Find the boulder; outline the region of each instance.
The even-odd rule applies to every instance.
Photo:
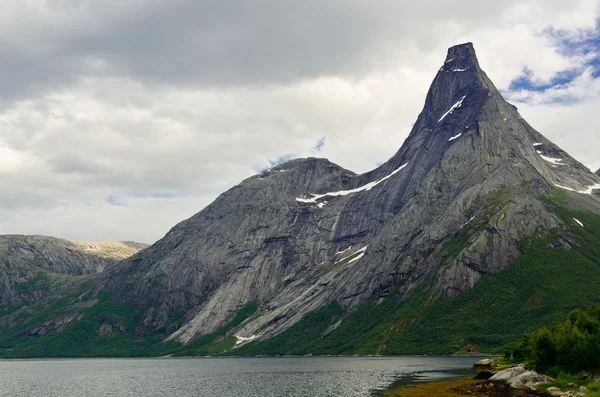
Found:
[[[477,361],[473,366],[473,368],[492,368],[496,366],[493,360],[494,359],[484,359]]]
[[[509,380],[526,372],[525,368],[521,366],[515,366],[498,372],[492,376],[489,380],[495,383],[506,384]]]
[[[549,387],[544,395],[550,397],[556,397],[563,396],[565,393],[561,391],[562,390],[556,387]]]
[[[517,376],[513,377],[506,382],[507,386],[514,389],[530,389],[541,384],[553,382],[555,380],[548,376],[540,374],[534,371],[526,371]]]

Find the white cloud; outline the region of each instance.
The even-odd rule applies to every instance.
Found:
[[[86,240],[124,239],[154,242],[176,223],[198,211],[221,192],[270,164],[268,160],[291,154],[310,157],[319,139],[326,138],[319,155],[357,172],[365,172],[391,157],[400,147],[422,107],[428,87],[451,45],[473,40],[483,69],[520,109],[533,126],[589,167],[600,167],[598,159],[600,125],[595,118],[599,103],[599,82],[587,65],[594,52],[564,51],[555,38],[578,40],[595,35],[598,10],[596,1],[547,1],[542,8],[534,1],[481,2],[460,0],[450,3],[430,0],[417,4],[383,0],[378,7],[359,1],[321,3],[317,9],[303,2],[262,9],[256,4],[229,9],[203,2],[103,2],[85,1],[8,1],[0,21],[0,61],[13,65],[4,79],[6,90],[0,90],[0,195],[0,233],[47,234]],[[566,70],[581,74],[569,84],[539,92],[507,89],[528,69],[532,84],[546,84]]]

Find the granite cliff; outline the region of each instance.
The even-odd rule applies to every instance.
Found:
[[[390,160],[372,171],[359,176],[322,158],[299,159],[273,167],[238,184],[193,217],[177,225],[154,245],[101,275],[94,287],[96,291],[119,291],[112,300],[142,309],[144,326],[163,331],[171,319],[185,313],[185,323],[168,337],[185,343],[223,327],[249,302],[259,301],[260,311],[236,332],[240,338],[266,338],[287,329],[306,314],[334,300],[350,311],[363,300],[386,297],[393,288],[401,299],[428,283],[435,286],[434,297],[453,297],[474,286],[484,275],[507,267],[519,257],[518,241],[541,229],[554,229],[563,223],[537,197],[547,195],[557,188],[583,196],[585,203],[599,211],[600,178],[532,128],[512,105],[506,102],[479,65],[472,44],[451,47],[428,92],[423,109],[402,147]],[[450,249],[444,243],[459,237],[463,243]]]
[[[173,227],[159,242],[112,266],[88,264],[73,271],[90,272],[102,267],[84,295],[90,301],[133,310],[135,317],[123,331],[140,338],[160,335],[161,341],[190,344],[212,335],[209,341],[235,337],[237,347],[279,336],[311,314],[335,303],[346,316],[365,302],[376,303],[391,299],[399,307],[414,294],[427,291],[427,303],[451,300],[478,285],[486,275],[500,273],[524,255],[523,241],[554,233],[548,249],[569,250],[584,246],[575,234],[567,231],[581,223],[577,218],[561,216],[547,200],[559,196],[570,208],[600,216],[600,178],[530,126],[513,105],[507,103],[480,67],[471,43],[451,47],[427,94],[425,104],[403,146],[388,161],[370,172],[359,175],[321,158],[296,159],[264,171],[234,186],[197,214]],[[86,316],[76,304],[65,305],[64,312],[78,321]],[[344,322],[344,316],[320,329],[318,334],[329,334]],[[112,313],[99,314],[97,328],[106,325]],[[255,305],[251,315],[239,317],[250,305]]]

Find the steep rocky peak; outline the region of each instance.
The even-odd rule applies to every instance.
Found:
[[[600,176],[600,170],[599,168],[596,172],[596,175]]]
[[[423,113],[427,116],[425,121],[430,128],[434,129],[459,107],[480,105],[481,100],[475,101],[476,93],[496,88],[483,83],[486,79],[481,71],[472,43],[468,43],[451,47],[443,64],[440,68],[428,92]],[[484,96],[480,95],[480,99],[484,99],[488,93]]]
[[[338,300],[345,307],[352,307],[365,297],[382,295],[390,288],[402,286],[408,294],[430,276],[440,280],[438,292],[449,297],[474,285],[485,272],[506,267],[521,254],[514,242],[534,232],[539,225],[549,229],[558,223],[521,185],[529,180],[527,189],[535,189],[535,197],[558,185],[577,192],[586,192],[600,180],[527,124],[514,106],[507,103],[480,67],[472,43],[451,47],[430,87],[422,111],[402,147],[388,162],[361,176],[321,158],[296,159],[265,170],[233,187],[197,214],[174,227],[165,237],[149,248],[103,273],[94,284],[93,291],[119,291],[114,299],[144,308],[144,325],[162,330],[168,319],[188,313],[188,322],[169,337],[185,342],[226,325],[236,311],[253,300],[260,301],[265,313],[245,325],[243,337],[278,333],[327,302]],[[490,220],[481,206],[503,189],[510,189],[515,198],[496,221],[492,232],[477,228]],[[445,255],[442,242],[473,228],[472,246],[437,273],[437,266]],[[128,286],[135,279],[135,289]]]
[[[468,42],[468,43],[461,44],[450,47],[448,50],[444,65],[447,66],[451,66],[456,69],[461,69],[465,70],[473,68],[479,69],[479,65],[474,48],[472,43]]]

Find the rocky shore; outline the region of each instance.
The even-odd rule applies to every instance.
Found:
[[[544,388],[540,385],[549,384],[555,381],[553,378],[527,369],[521,365],[506,367],[498,367],[491,358],[477,362],[472,368],[478,372],[473,377],[407,385],[397,389],[389,390],[384,393],[384,397],[428,397],[432,396],[447,397],[472,396],[479,397],[522,397],[534,395],[548,397],[585,397],[588,391],[586,387],[572,383],[568,385],[571,390],[564,391],[556,387]]]

